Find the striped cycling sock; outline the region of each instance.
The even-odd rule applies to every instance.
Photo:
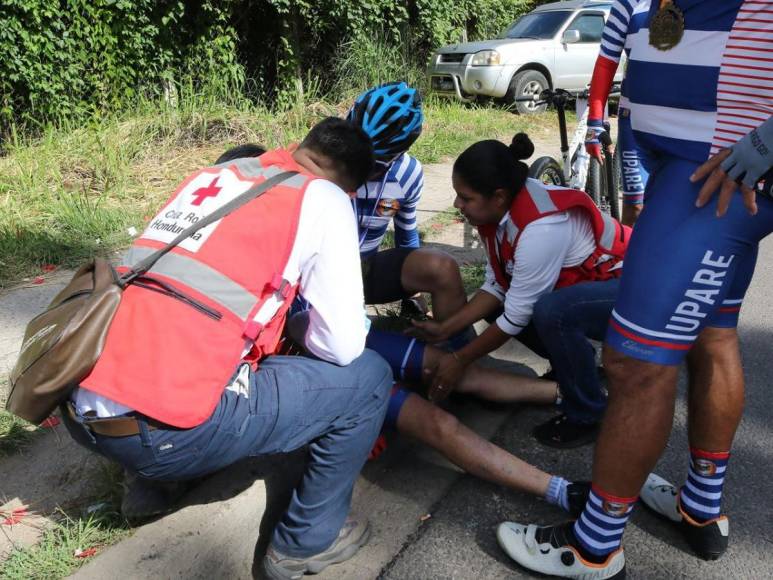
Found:
[[[687,479],[680,491],[680,504],[682,509],[693,519],[699,522],[704,522],[719,517],[722,492],[726,468],[729,458],[729,452],[708,452],[691,447],[690,452],[691,460]]]
[[[573,530],[583,554],[592,561],[600,562],[620,547],[621,541],[626,524],[634,505],[638,498],[620,498],[607,493],[600,489],[594,483],[584,510],[579,519],[575,522]]]
[[[566,511],[569,511],[568,495],[567,493],[570,482],[559,476],[552,476],[550,480],[548,488],[545,495],[545,498],[548,503],[559,506]]]

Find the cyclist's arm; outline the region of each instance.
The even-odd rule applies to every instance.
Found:
[[[395,232],[395,246],[402,248],[418,248],[420,244],[417,226],[416,211],[421,195],[423,187],[423,169],[418,160],[412,157],[403,176],[398,176],[401,188],[405,191],[405,196],[401,203],[401,206],[394,220]]]
[[[601,159],[600,145],[598,139],[598,135],[603,129],[604,110],[625,44],[630,20],[634,7],[632,0],[618,0],[613,4],[603,30],[600,51],[595,64],[592,77],[588,105],[589,109],[588,118],[588,136],[586,140],[586,149],[591,156]]]

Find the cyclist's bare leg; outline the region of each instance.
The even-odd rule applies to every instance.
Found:
[[[546,494],[551,476],[484,439],[463,424],[454,416],[417,395],[410,394],[401,408],[396,427],[400,433],[407,434],[432,447],[466,472],[486,480],[518,490],[541,496]]]
[[[542,404],[553,404],[556,400],[558,389],[556,382],[517,374],[497,369],[490,368],[474,363],[466,368],[455,390],[457,392],[473,395],[486,400],[505,403],[524,402]],[[446,353],[438,348],[427,345],[424,352],[423,369],[430,369],[435,368],[437,359]],[[425,373],[424,382],[430,384],[431,374]]]
[[[401,283],[404,289],[411,294],[419,292],[429,292],[432,297],[432,310],[434,319],[441,322],[462,308],[467,301],[458,265],[453,257],[442,251],[426,248],[421,248],[409,254],[404,261],[401,273]]]
[[[655,364],[634,359],[605,346],[604,353],[604,365],[609,382],[609,399],[596,446],[593,467],[593,482],[607,493],[620,497],[635,497],[663,451],[671,431],[679,367]],[[619,460],[625,456],[625,463]]]
[[[744,403],[744,381],[736,328],[714,328],[708,327],[702,331],[687,359],[690,377],[689,386],[689,407],[688,434],[691,447],[710,452],[726,452],[730,450],[735,433],[742,416]]]

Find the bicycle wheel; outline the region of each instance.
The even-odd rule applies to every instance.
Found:
[[[610,154],[606,148],[604,152],[605,165],[604,194],[604,199],[610,215],[616,220],[620,220],[619,192],[620,184],[620,175],[619,152],[615,151],[614,155]]]
[[[561,166],[556,160],[548,156],[543,156],[534,161],[529,168],[528,176],[539,181],[544,184],[549,185],[566,186],[566,181]]]
[[[604,210],[604,196],[606,176],[599,162],[595,158],[591,158],[588,170],[585,187],[586,192],[600,209]]]

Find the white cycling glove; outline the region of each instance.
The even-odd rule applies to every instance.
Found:
[[[746,135],[730,148],[732,153],[721,163],[721,167],[731,179],[738,181],[740,177],[742,183],[752,189],[759,180],[773,165],[773,115],[759,127]]]

